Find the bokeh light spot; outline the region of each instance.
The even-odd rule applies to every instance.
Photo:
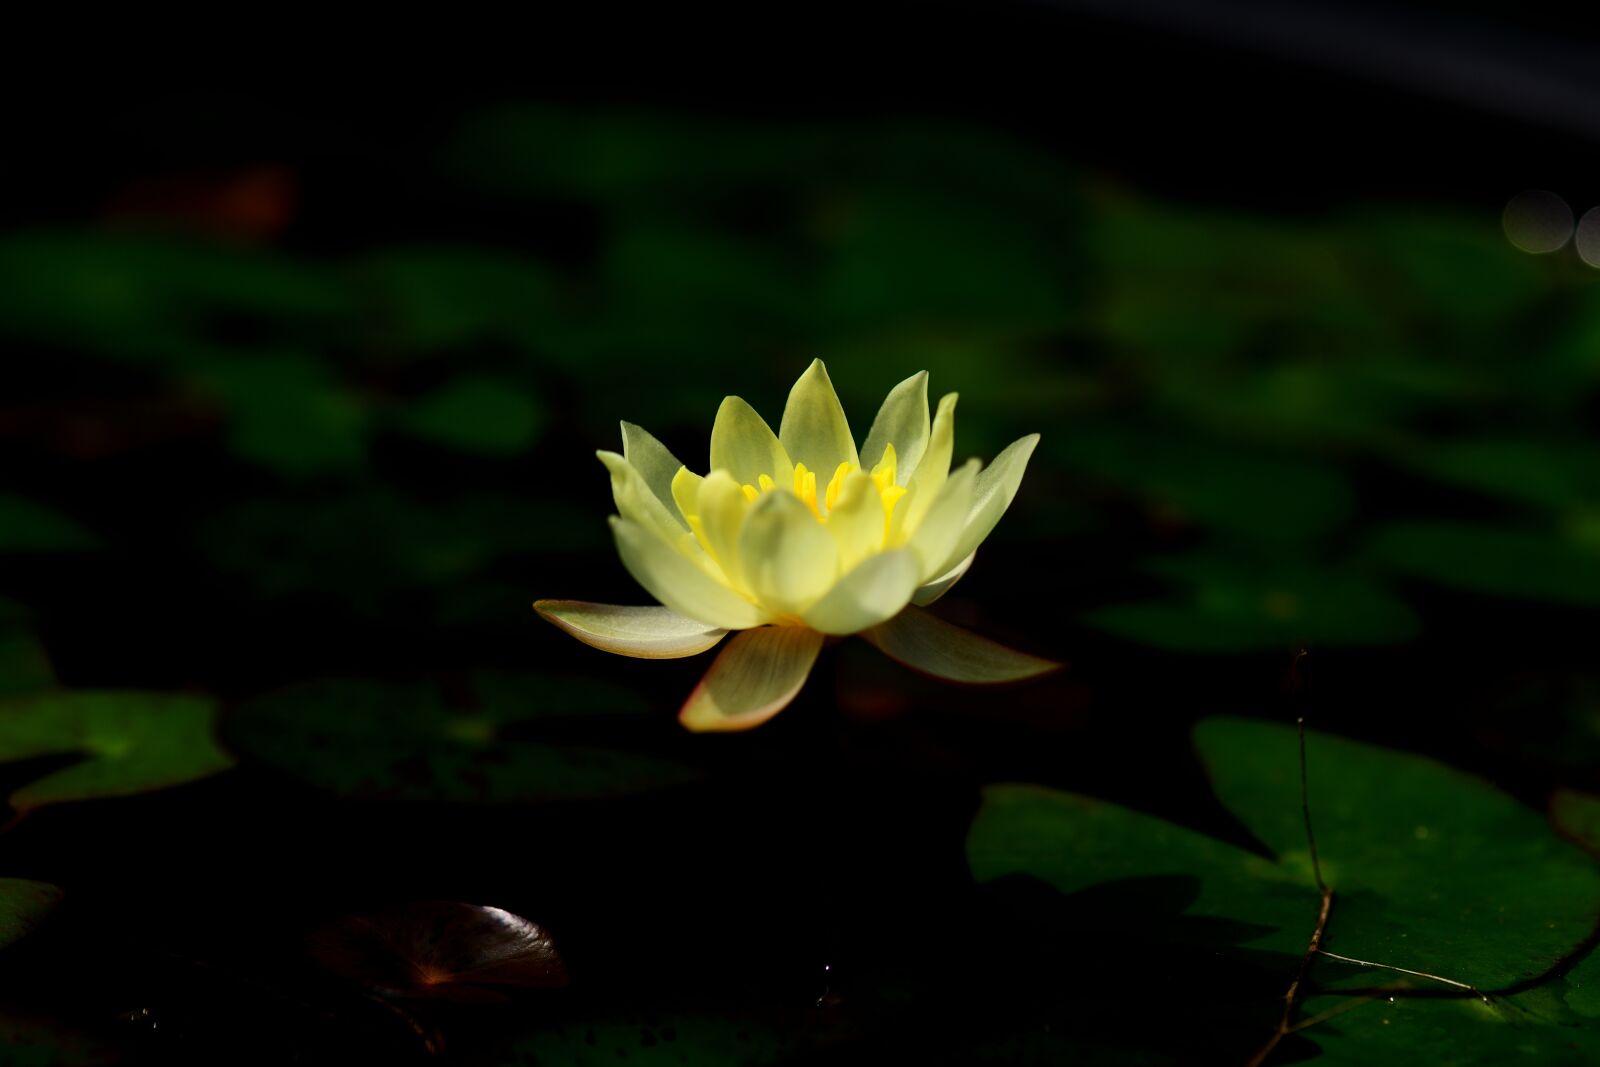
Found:
[[[1583,262],[1592,267],[1600,268],[1600,207],[1593,207],[1584,213],[1577,226],[1575,244],[1578,253]]]
[[[1545,190],[1530,189],[1518,194],[1509,201],[1503,213],[1503,225],[1509,241],[1521,251],[1537,254],[1553,252],[1563,247],[1574,234],[1574,216],[1570,207],[1558,194]]]

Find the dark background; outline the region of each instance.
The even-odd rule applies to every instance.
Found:
[[[237,770],[147,796],[44,809],[5,832],[6,872],[63,885],[68,905],[0,965],[9,1026],[46,1026],[133,1062],[347,1062],[352,1049],[416,1055],[407,1027],[317,972],[300,946],[330,918],[432,897],[507,907],[551,928],[575,977],[574,989],[494,1007],[424,1011],[464,1062],[513,1062],[518,1040],[568,1019],[665,1011],[755,1017],[799,1033],[791,1058],[940,1057],[1037,1023],[1038,964],[1010,950],[966,876],[961,839],[984,781],[1038,781],[1112,799],[1246,844],[1190,755],[1187,727],[1213,713],[1292,719],[1466,766],[1539,808],[1556,785],[1595,788],[1599,686],[1590,649],[1600,586],[1600,469],[1591,432],[1600,367],[1596,277],[1572,249],[1531,257],[1507,243],[1500,212],[1523,189],[1551,189],[1581,213],[1595,204],[1600,78],[1584,31],[1526,6],[1084,4],[829,7],[753,18],[736,12],[539,14],[536,29],[387,27],[346,55],[344,28],[309,57],[265,50],[201,74],[161,63],[59,66],[12,100],[0,184],[0,486],[46,533],[0,539],[14,693],[50,686],[210,692]],[[956,453],[987,457],[1028,431],[1044,437],[1017,501],[941,614],[1072,667],[1037,685],[989,690],[937,686],[849,641],[826,654],[797,705],[747,737],[688,737],[672,718],[707,659],[653,664],[603,657],[538,622],[527,605],[538,596],[641,602],[604,535],[610,493],[593,449],[616,447],[616,419],[641,422],[696,468],[720,397],[736,392],[774,420],[790,383],[815,355],[825,359],[860,435],[888,386],[920,368],[962,395]],[[0,767],[9,789],[72,757]]]

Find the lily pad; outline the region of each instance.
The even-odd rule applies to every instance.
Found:
[[[47,883],[17,878],[0,878],[0,948],[18,940],[36,928],[61,900],[61,889]]]
[[[582,679],[488,677],[477,679],[471,699],[447,703],[436,689],[342,678],[304,684],[250,701],[229,720],[228,738],[236,750],[318,788],[356,798],[418,802],[485,803],[530,802],[623,795],[687,783],[699,773],[685,764],[626,746],[629,736],[643,744],[651,723],[640,700],[628,690]]]
[[[1432,1035],[1428,1062],[1502,1064],[1507,1049],[1529,1048],[1553,1063],[1580,1063],[1600,1049],[1600,1036],[1562,1003],[1559,964],[1586,941],[1600,908],[1600,873],[1586,856],[1554,835],[1537,815],[1473,777],[1424,759],[1316,733],[1308,738],[1312,806],[1324,874],[1335,895],[1324,948],[1343,955],[1443,976],[1491,994],[1486,1006],[1470,990],[1324,958],[1313,961],[1302,1020],[1338,1005],[1352,1009],[1314,1023],[1291,1038],[1304,1055],[1312,1043],[1336,1054],[1414,1063],[1394,1051]],[[1226,959],[1276,977],[1278,1007],[1314,927],[1319,903],[1300,811],[1297,747],[1294,729],[1242,720],[1212,719],[1197,727],[1196,741],[1223,803],[1269,847],[1265,856],[1114,804],[1036,786],[991,785],[968,837],[968,863],[981,883],[1026,875],[1073,899],[1138,884],[1182,886],[1179,917],[1127,935],[1193,988]],[[1394,984],[1398,1007],[1336,996],[1352,984],[1363,987]],[[1265,996],[1256,1005],[1264,1045],[1278,1008]],[[1395,1025],[1417,1036],[1390,1044]],[[1407,985],[1433,995],[1407,1000]]]
[[[1587,605],[1600,604],[1600,552],[1545,532],[1466,523],[1413,521],[1380,526],[1367,545],[1367,554],[1375,565],[1444,586],[1503,597]]]
[[[9,799],[13,809],[26,811],[56,803],[135,794],[197,780],[231,767],[233,760],[212,740],[215,704],[207,697],[128,691],[58,691],[0,701],[0,762],[57,754],[80,753],[86,758],[16,789]]]
[[[0,493],[0,552],[49,552],[82,550],[96,547],[97,540],[79,524],[46,505],[16,495]]]
[[[1179,583],[1183,590],[1179,597],[1114,605],[1087,613],[1085,622],[1121,637],[1173,651],[1223,653],[1288,647],[1291,643],[1308,642],[1322,646],[1398,643],[1413,637],[1419,626],[1415,615],[1406,604],[1368,576],[1347,566],[1274,565],[1258,559],[1248,564],[1224,555],[1205,554],[1152,561],[1145,568]]]
[[[410,408],[400,420],[400,425],[414,435],[467,452],[490,454],[513,454],[528,448],[536,438],[544,419],[544,414],[532,396],[512,383],[484,376],[463,376],[425,397]]]
[[[478,1002],[504,1000],[509,990],[555,988],[568,984],[567,970],[549,934],[536,924],[502,909],[447,901],[421,901],[378,914],[346,916],[319,930],[312,938],[311,954],[329,970],[387,996]]]

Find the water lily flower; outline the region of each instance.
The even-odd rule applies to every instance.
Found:
[[[608,652],[640,658],[680,658],[706,651],[734,632],[680,712],[680,722],[695,731],[748,729],[768,720],[798,695],[827,637],[859,634],[891,657],[927,673],[962,682],[1009,682],[1048,672],[1058,664],[1003,647],[922,610],[957,583],[1017,492],[1038,434],[1018,439],[984,469],[976,459],[951,470],[956,393],[943,396],[930,423],[926,371],[910,377],[890,391],[859,450],[823,363],[817,359],[792,387],[777,435],[745,400],[728,396],[717,413],[711,436],[709,474],[694,474],[647,431],[622,422],[623,453],[598,452],[610,475],[618,514],[609,520],[624,566],[661,605],[636,607],[543,599],[534,606],[544,618],[583,642]]]

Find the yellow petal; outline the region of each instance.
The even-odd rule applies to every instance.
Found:
[[[949,680],[971,683],[993,683],[1015,681],[1037,676],[1060,668],[1060,664],[1011,649],[940,619],[916,607],[909,607],[890,620],[861,635],[891,657],[911,667]]]
[[[845,477],[830,511],[826,528],[838,546],[840,572],[847,573],[869,555],[880,550],[884,542],[887,517],[882,496],[870,475],[857,469]]]
[[[692,731],[729,731],[749,729],[766,721],[790,703],[803,686],[821,648],[823,635],[802,626],[768,626],[744,631],[729,641],[683,706],[678,719]]]
[[[710,451],[710,468],[726,470],[741,484],[756,485],[762,475],[771,476],[777,484],[791,485],[793,477],[793,464],[780,441],[767,424],[746,402],[737,397],[727,397],[718,410],[712,433]]]
[[[619,515],[651,531],[669,544],[691,556],[701,554],[687,531],[687,524],[680,519],[675,508],[670,509],[653,493],[640,472],[622,456],[614,452],[600,451],[597,455],[610,472],[614,498]]]
[[[612,517],[611,524],[621,558],[630,574],[659,601],[679,614],[715,627],[730,629],[746,629],[767,622],[769,615],[647,529],[627,519]]]
[[[897,455],[897,479],[900,485],[906,484],[914,473],[929,442],[930,426],[926,371],[922,371],[900,383],[891,390],[876,416],[861,452],[863,466],[869,468],[876,466],[882,458],[887,447],[893,447]]]
[[[703,478],[691,471],[685,466],[679,468],[672,480],[670,490],[675,505],[680,514],[687,520],[689,516],[698,514],[698,494]]]
[[[638,471],[652,492],[670,512],[675,512],[675,503],[672,492],[672,485],[675,475],[683,466],[663,444],[639,426],[623,421],[621,425],[624,459]],[[674,513],[674,517],[684,526],[681,515]]]
[[[859,464],[857,452],[844,411],[821,360],[814,360],[794,385],[789,395],[780,426],[779,438],[788,456],[797,463],[803,463],[812,471],[832,472],[842,463]],[[783,479],[779,479],[780,484],[789,484]]]
[[[1018,440],[1001,452],[989,466],[980,472],[975,483],[972,504],[962,532],[946,561],[947,566],[953,566],[962,559],[971,555],[990,533],[1003,515],[1016,495],[1030,458],[1039,440],[1037,433]]]
[[[955,585],[971,566],[975,558],[975,551],[969,554],[954,567],[937,577],[926,582],[916,590],[912,598],[912,604],[919,606],[926,606],[938,600]]]
[[[623,606],[549,599],[536,602],[533,607],[546,620],[581,641],[601,650],[630,657],[652,659],[679,658],[695,655],[717,644],[728,631],[687,618],[661,606]]]
[[[842,635],[860,632],[891,618],[905,607],[917,585],[919,570],[915,557],[905,548],[871,556],[842,578],[803,615],[806,625],[823,633]]]
[[[768,492],[749,508],[741,531],[738,551],[744,579],[757,601],[770,611],[796,616],[832,586],[838,574],[838,550],[832,536],[799,499],[786,490]]]
[[[971,508],[973,489],[979,467],[978,460],[972,460],[945,481],[936,498],[910,536],[906,545],[918,558],[920,582],[926,582],[948,570],[946,563],[963,530]]]
[[[905,503],[904,527],[907,532],[914,532],[922,517],[937,498],[949,471],[953,450],[953,421],[958,395],[953,393],[941,397],[926,449],[912,476],[906,483],[911,490]]]
[[[707,551],[720,567],[729,584],[748,595],[749,589],[743,578],[739,554],[739,537],[750,505],[738,484],[728,472],[718,469],[701,481],[697,495],[696,512],[699,525],[698,532]]]

